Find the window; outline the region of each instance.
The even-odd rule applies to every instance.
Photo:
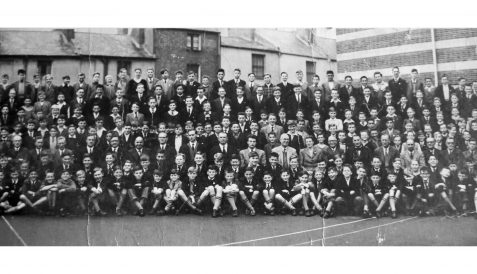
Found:
[[[40,76],[41,77],[45,76],[47,74],[51,74],[51,69],[52,61],[50,60],[39,60],[37,64],[37,67],[38,73]]]
[[[128,75],[130,75],[131,63],[131,61],[118,60],[117,63],[117,75],[119,75],[120,69],[125,68],[127,72]]]
[[[253,54],[252,55],[252,71],[255,75],[255,77],[259,79],[263,79],[264,75],[265,68],[264,67],[264,63],[265,55]]]
[[[196,81],[200,82],[201,76],[200,69],[200,65],[198,64],[187,64],[186,70],[186,74],[188,74],[189,71],[191,71],[195,72],[196,76]],[[188,76],[186,75],[185,75],[186,77]]]
[[[201,36],[198,34],[188,34],[187,37],[187,45],[186,45],[188,50],[199,51],[201,50]]]
[[[309,83],[311,83],[314,75],[316,74],[316,62],[308,61],[306,61],[306,81]]]

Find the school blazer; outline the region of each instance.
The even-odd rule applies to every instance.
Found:
[[[350,180],[349,185],[348,185],[344,176],[340,176],[336,178],[334,189],[336,189],[336,192],[337,196],[346,196],[350,195],[349,191],[355,191],[356,193],[355,195],[359,194],[360,186],[360,182],[356,180],[356,178],[351,177]]]

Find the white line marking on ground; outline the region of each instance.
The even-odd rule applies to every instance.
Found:
[[[336,238],[344,236],[361,232],[373,229],[382,227],[404,222],[414,219],[419,218],[416,216],[414,217],[412,217],[397,221],[392,222],[390,223],[374,226],[367,228],[349,232],[332,236],[324,238],[322,238],[310,241],[304,242],[298,244],[294,244],[295,246],[308,244],[312,245],[311,244],[318,241],[328,240],[329,239]]]
[[[87,242],[88,246],[91,246],[90,239],[90,235],[89,231],[90,225],[90,215],[88,212],[87,219],[87,227],[86,231],[87,237]]]
[[[375,219],[375,217],[372,218],[362,219],[349,222],[342,223],[324,227],[317,228],[306,230],[289,233],[277,235],[266,237],[248,240],[235,242],[224,244],[216,245],[219,246],[227,246],[241,244],[260,241],[271,239],[284,237],[299,234],[315,231],[318,231],[323,229],[341,226],[360,222],[368,220]]]
[[[13,227],[7,219],[3,216],[2,217],[2,218],[10,229],[15,235],[18,239],[24,246],[28,246],[21,236],[19,234]]]

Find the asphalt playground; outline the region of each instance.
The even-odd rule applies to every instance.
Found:
[[[445,217],[412,217],[402,216],[397,219],[385,218],[364,219],[357,217],[340,217],[325,219],[315,216],[309,218],[301,216],[241,216],[234,218],[227,216],[215,219],[205,216],[186,215],[180,216],[147,216],[143,218],[135,216],[113,217],[56,217],[20,216],[2,216],[0,222],[0,246],[203,246],[477,246],[477,220],[472,217],[449,218]]]

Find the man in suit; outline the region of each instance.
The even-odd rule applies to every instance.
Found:
[[[433,137],[428,137],[426,140],[426,148],[423,149],[424,158],[426,163],[428,163],[429,159],[429,158],[431,155],[436,157],[436,159],[440,162],[442,162],[441,156],[441,152],[439,149],[435,148],[436,141],[435,140]]]
[[[257,140],[258,139],[254,136],[250,135],[247,138],[247,142],[248,148],[244,149],[239,152],[241,161],[242,167],[244,167],[248,166],[249,162],[249,157],[250,153],[254,152],[258,154],[259,159],[259,163],[263,166],[267,165],[266,164],[266,160],[265,153],[263,150],[256,148]]]
[[[27,97],[32,99],[34,102],[36,95],[32,86],[29,82],[26,81],[26,71],[23,69],[19,69],[17,73],[18,77],[18,81],[15,82],[8,86],[7,91],[11,90],[9,89],[14,89],[16,92],[17,97],[21,103],[26,97]]]
[[[104,86],[99,84],[94,91],[95,93],[93,97],[88,101],[88,105],[86,107],[89,105],[99,105],[100,107],[100,114],[103,116],[108,116],[110,113],[110,100],[105,96],[104,95]],[[86,109],[87,112],[90,110]]]
[[[18,162],[22,159],[25,161],[31,162],[31,156],[26,148],[22,146],[22,137],[18,135],[14,135],[12,139],[13,146],[6,152],[7,156],[11,158],[15,163],[20,163]]]
[[[273,88],[273,96],[269,97],[267,100],[266,105],[267,107],[266,108],[269,114],[272,113],[276,114],[277,116],[281,108],[283,108],[285,106],[284,101],[282,101],[281,96],[282,92],[280,87],[277,86]]]
[[[181,153],[185,155],[186,159],[186,163],[188,166],[193,164],[195,157],[197,153],[206,153],[206,149],[204,145],[199,143],[197,140],[197,136],[196,131],[193,129],[188,131],[187,136],[189,141],[185,144],[182,145],[179,151],[179,153]]]
[[[465,96],[466,92],[465,90],[466,82],[466,78],[462,77],[461,76],[458,80],[458,85],[456,89],[455,87],[455,92],[457,95],[459,99],[461,99]]]
[[[155,77],[154,70],[153,68],[148,68],[147,71],[147,76],[146,80],[147,84],[147,89],[150,93],[149,96],[154,95],[152,94],[156,85],[160,80],[159,79]]]
[[[231,99],[227,98],[225,88],[221,87],[218,91],[219,97],[212,101],[211,103],[212,111],[216,113],[220,116],[223,114],[223,107],[227,104],[231,105]]]
[[[235,93],[238,86],[242,87],[242,89],[246,86],[246,82],[245,81],[240,79],[241,74],[241,70],[237,68],[235,69],[234,70],[234,79],[228,81],[226,85],[227,88],[226,93],[226,97],[228,98],[232,98],[236,95]]]
[[[224,69],[220,68],[217,72],[217,79],[216,81],[212,83],[212,89],[209,99],[208,97],[209,101],[210,101],[214,100],[219,97],[218,92],[219,88],[223,87],[226,91],[228,90],[227,83],[224,79],[225,75],[225,73]]]
[[[294,83],[294,85],[297,85],[301,86],[302,90],[302,94],[307,97],[309,101],[314,98],[314,94],[312,92],[308,87],[309,86],[308,82],[304,79],[304,75],[302,70],[297,70],[296,73],[297,82]]]
[[[274,132],[275,134],[275,136],[281,136],[284,132],[283,127],[280,126],[276,124],[277,120],[277,118],[275,114],[274,113],[270,113],[268,117],[268,124],[265,126],[261,128],[260,132],[264,134],[266,137],[268,142],[269,141],[270,141],[268,136],[270,132]]]
[[[8,88],[10,84],[9,83],[9,78],[8,74],[3,74],[1,78],[0,85],[0,104],[3,104],[3,100],[6,96],[7,98],[8,89],[6,88]]]
[[[416,92],[419,90],[424,91],[424,83],[419,79],[418,70],[414,68],[413,68],[411,72],[411,79],[409,83],[407,88],[406,95],[408,99],[409,102],[413,102],[416,95]]]
[[[85,81],[85,74],[81,72],[81,73],[78,74],[78,82],[73,85],[73,86],[75,93],[80,89],[82,89],[84,92],[84,97],[85,99],[89,99],[90,98],[86,96],[89,95],[92,93],[91,86],[87,83]]]
[[[162,79],[156,83],[159,84],[161,86],[165,96],[167,99],[168,100],[173,99],[171,98],[175,95],[174,92],[174,81],[170,79],[169,78],[169,71],[166,69],[162,69],[160,72]]]
[[[331,90],[335,89],[340,90],[340,84],[334,80],[334,73],[331,69],[326,72],[327,76],[327,81],[323,82],[322,87],[323,92],[322,93],[323,98],[325,102],[328,102],[331,98]]]
[[[471,117],[472,109],[473,109],[477,108],[477,95],[473,93],[472,86],[469,84],[467,84],[464,89],[464,93],[461,100],[461,116],[465,118]]]
[[[140,125],[143,123],[144,119],[144,114],[140,113],[139,112],[139,103],[135,102],[132,105],[132,112],[126,115],[126,124],[130,124],[134,121],[135,121]]]
[[[135,146],[134,148],[129,150],[128,153],[129,160],[134,164],[139,165],[140,161],[141,155],[148,155],[150,158],[152,154],[150,150],[146,148],[144,148],[144,140],[141,136],[137,136],[139,137],[136,137],[134,142]]]
[[[395,136],[399,136],[400,135],[400,131],[395,129],[394,126],[394,120],[390,118],[389,119],[385,119],[386,123],[385,121],[386,128],[381,132],[381,135],[388,134],[390,138],[390,140],[393,140]]]
[[[34,146],[31,150],[30,148],[30,157],[31,155],[32,163],[30,163],[34,166],[39,166],[41,158],[41,154],[47,151],[43,148],[44,144],[44,141],[42,137],[40,136],[35,136],[34,142]]]
[[[115,155],[116,163],[117,164],[121,166],[123,165],[125,161],[126,152],[125,148],[120,146],[120,142],[119,137],[117,134],[113,134],[110,141],[110,145],[106,148],[105,154],[109,153],[113,153]]]
[[[401,96],[406,96],[406,93],[408,85],[406,81],[404,79],[400,78],[400,72],[399,67],[395,66],[392,70],[393,74],[393,79],[389,80],[388,85],[389,89],[391,92],[393,100],[396,102],[400,100]]]
[[[304,115],[305,113],[305,118],[310,118],[309,115],[309,102],[307,97],[302,95],[302,87],[298,85],[297,85],[293,88],[294,94],[290,95],[287,100],[287,117],[291,119],[296,119],[296,114],[299,109],[303,110]]]
[[[151,97],[148,99],[148,103],[149,107],[144,113],[144,121],[147,121],[151,126],[155,126],[160,122],[161,118],[161,113],[157,107],[157,102],[155,97]]]
[[[185,90],[184,92],[185,96],[190,96],[194,99],[197,95],[197,90],[200,85],[200,83],[195,80],[196,75],[194,71],[189,71],[188,73],[187,82],[184,84]]]
[[[249,101],[253,99],[251,98],[254,98],[256,94],[256,90],[258,86],[255,82],[255,75],[254,73],[250,73],[248,74],[249,82],[244,86],[244,90],[245,96]]]
[[[447,138],[445,142],[447,147],[447,149],[443,150],[441,156],[442,154],[442,162],[443,166],[448,166],[452,163],[457,165],[458,168],[464,168],[464,158],[462,152],[457,148],[455,148],[455,139],[453,138]]]
[[[345,76],[345,85],[341,86],[339,90],[339,97],[342,102],[348,102],[350,97],[353,96],[358,102],[358,98],[362,96],[359,94],[359,90],[352,85],[353,79],[350,75],[346,75],[348,76]],[[331,90],[330,92],[330,96],[328,97],[323,94],[323,98],[325,102],[329,102],[331,99]]]
[[[219,144],[216,145],[210,150],[208,158],[209,163],[212,164],[214,163],[214,155],[217,153],[222,153],[223,158],[224,162],[230,162],[231,156],[238,153],[235,147],[231,146],[228,142],[228,137],[226,133],[222,132],[218,134]]]
[[[64,94],[66,103],[67,102],[71,102],[75,96],[76,95],[74,87],[70,85],[70,76],[68,75],[62,77],[63,83],[62,85],[58,87],[58,93],[60,93]]]
[[[281,91],[281,97],[284,102],[288,97],[294,93],[293,88],[294,90],[294,86],[290,83],[288,81],[288,74],[285,72],[281,72],[281,81],[278,85],[277,83],[277,87],[279,87]]]
[[[415,95],[417,95],[411,103],[412,108],[416,111],[416,116],[417,118],[421,118],[422,116],[422,110],[428,106],[424,97],[424,92],[420,90],[417,90]]]
[[[272,152],[274,152],[278,154],[279,158],[278,160],[280,165],[286,170],[288,170],[290,166],[289,164],[291,159],[293,158],[297,158],[298,156],[296,151],[294,148],[287,146],[289,145],[290,137],[288,134],[284,133],[283,132],[280,136],[280,143],[281,145],[272,149]]]
[[[418,161],[420,167],[425,165],[425,160],[424,156],[421,151],[415,150],[415,144],[414,140],[407,140],[406,143],[407,147],[407,150],[403,151],[400,155],[401,161],[401,168],[407,172],[412,174],[411,167],[411,162],[414,161]]]
[[[163,132],[160,132],[158,135],[158,142],[157,147],[153,148],[154,149],[156,154],[160,151],[163,151],[164,153],[165,158],[169,160],[174,158],[176,154],[176,151],[173,145],[169,144],[168,141],[167,133]]]
[[[96,135],[88,135],[86,138],[86,146],[81,147],[77,153],[76,155],[76,159],[78,159],[80,164],[81,163],[82,163],[84,155],[89,154],[90,155],[93,162],[94,163],[99,163],[102,161],[103,155],[103,151],[102,151],[100,146],[96,145],[95,145],[97,137]]]
[[[353,146],[346,150],[345,155],[345,162],[353,166],[356,161],[361,161],[364,165],[367,170],[369,170],[371,163],[372,157],[372,153],[370,149],[362,144],[361,136],[355,135],[352,140],[353,142]]]
[[[308,86],[309,93],[311,97],[308,99],[311,101],[315,99],[315,94],[316,90],[320,90],[322,95],[323,93],[323,88],[321,84],[320,86],[320,79],[318,75],[316,74],[315,74],[312,79],[312,83]],[[331,90],[330,91],[331,93]]]
[[[251,97],[249,101],[250,107],[252,108],[255,121],[259,121],[260,119],[260,115],[261,111],[266,110],[266,107],[267,103],[266,98],[264,95],[263,87],[262,86],[258,86],[254,89],[256,94]]]
[[[360,86],[358,89],[358,91],[359,97],[355,97],[357,104],[360,104],[363,100],[364,94],[364,90],[368,88],[370,91],[370,92],[374,94],[374,90],[373,90],[372,86],[368,85],[368,78],[365,76],[361,76],[360,79]]]
[[[365,111],[368,116],[370,112],[370,111],[372,108],[376,108],[377,109],[379,107],[378,100],[376,96],[372,95],[372,91],[369,86],[367,86],[363,88],[363,96],[361,102],[361,109]]]
[[[441,84],[436,87],[435,92],[435,96],[440,98],[441,101],[443,105],[445,105],[450,102],[450,98],[452,93],[454,93],[454,91],[453,87],[449,84],[448,77],[446,74],[443,74],[441,78]]]
[[[46,100],[52,103],[56,103],[57,89],[57,88],[53,83],[53,76],[49,74],[48,73],[45,77],[46,84],[45,82],[45,84],[42,88],[46,95]]]
[[[59,166],[62,162],[62,156],[67,153],[70,155],[73,155],[73,151],[70,151],[72,150],[66,148],[66,139],[64,136],[60,136],[57,140],[57,147],[55,151],[52,155],[52,159],[55,166]]]

